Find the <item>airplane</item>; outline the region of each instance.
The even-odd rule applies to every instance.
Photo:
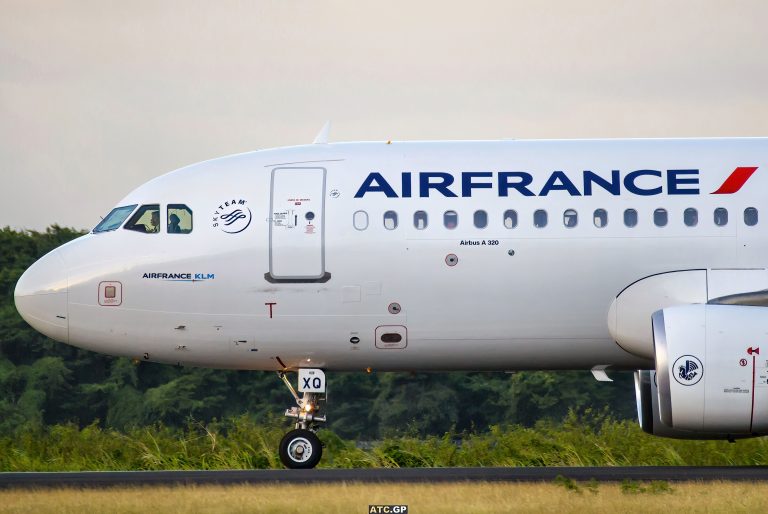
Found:
[[[326,420],[326,372],[433,371],[591,370],[598,380],[610,380],[606,371],[634,370],[639,422],[645,432],[666,437],[731,440],[768,434],[768,240],[761,215],[768,214],[768,138],[449,141],[329,143],[322,133],[313,144],[256,151],[201,162],[158,177],[131,191],[91,232],[52,251],[27,268],[14,290],[17,310],[34,329],[60,342],[107,354],[175,365],[278,372],[296,403],[285,412],[296,424],[280,441],[279,456],[287,468],[313,468],[320,460],[323,448],[315,433]]]

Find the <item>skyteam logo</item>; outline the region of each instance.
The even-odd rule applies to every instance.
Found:
[[[673,374],[677,382],[685,386],[691,386],[697,384],[703,376],[703,364],[697,357],[690,355],[683,355],[676,360],[673,366]]]
[[[246,205],[248,201],[241,199],[237,200],[233,199],[222,203],[214,212],[212,227],[217,227],[226,233],[233,234],[242,232],[250,225],[252,218],[252,214],[250,210]]]
[[[441,172],[402,172],[398,180],[387,179],[379,172],[369,173],[356,193],[354,198],[362,198],[369,193],[382,193],[388,198],[402,198],[439,196],[448,197],[471,197],[476,190],[491,189],[500,197],[515,195],[526,196],[547,196],[553,193],[566,194],[572,196],[591,196],[597,191],[614,195],[628,194],[641,196],[668,195],[700,195],[700,170],[695,168],[658,170],[642,169],[625,172],[616,169],[600,173],[585,169],[579,173],[555,170],[543,181],[535,180],[531,173],[524,171],[479,171],[455,173]],[[732,194],[738,192],[758,167],[737,167],[712,194]]]

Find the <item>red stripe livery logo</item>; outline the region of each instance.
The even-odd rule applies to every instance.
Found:
[[[756,167],[737,167],[728,177],[718,189],[710,194],[732,194],[740,190],[741,188],[751,176],[758,168]]]

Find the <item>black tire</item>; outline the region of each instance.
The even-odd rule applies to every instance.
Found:
[[[296,429],[287,433],[281,440],[279,448],[279,455],[282,462],[288,469],[310,469],[315,467],[319,462],[322,456],[322,444],[316,435],[312,431],[301,429]]]

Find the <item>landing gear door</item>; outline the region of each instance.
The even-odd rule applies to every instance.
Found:
[[[325,281],[330,275],[325,272],[324,250],[324,208],[326,168],[276,168],[272,170],[271,185],[270,266],[266,279],[273,281],[308,282]]]

